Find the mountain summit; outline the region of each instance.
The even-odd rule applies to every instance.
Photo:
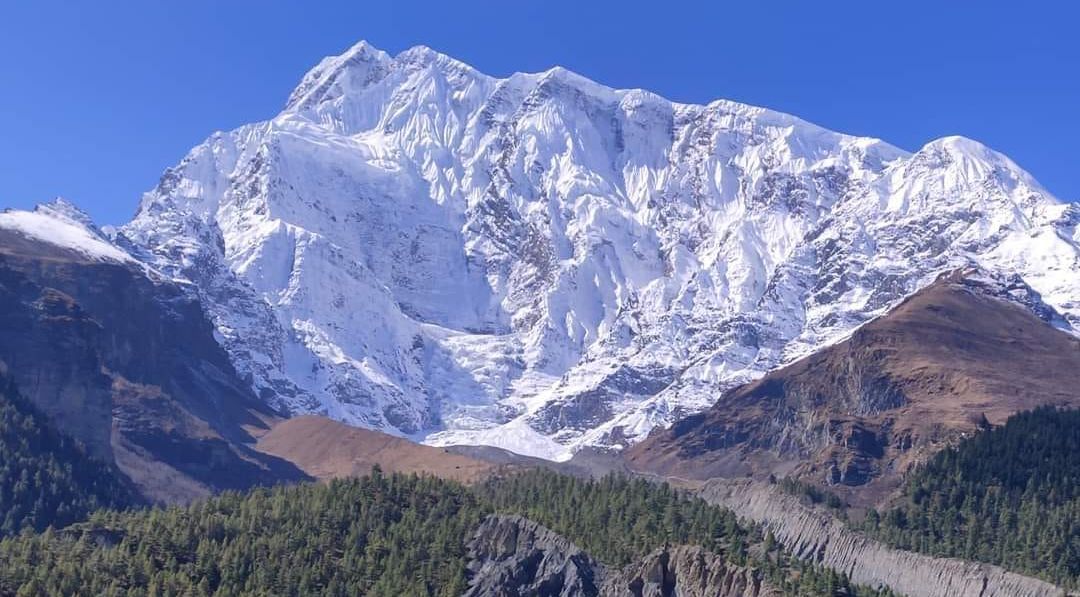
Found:
[[[1080,321],[1078,209],[1057,200],[1010,160],[971,140],[949,136],[910,154],[881,141],[835,133],[785,114],[723,100],[704,105],[678,104],[643,90],[612,90],[561,68],[497,79],[423,46],[391,56],[362,42],[308,72],[275,118],[213,135],[165,173],[130,223],[109,234],[120,253],[181,284],[202,301],[237,372],[269,406],[292,413],[315,413],[435,444],[478,443],[560,460],[585,445],[622,447],[682,415],[704,410],[725,390],[841,339],[947,270],[971,265],[1024,278],[1066,329]]]

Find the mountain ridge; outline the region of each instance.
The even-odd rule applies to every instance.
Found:
[[[1017,278],[994,278],[976,270],[957,270],[943,275],[881,316],[859,327],[848,338],[722,394],[712,407],[653,434],[623,453],[631,467],[657,473],[696,478],[787,475],[830,488],[852,504],[864,506],[883,500],[909,470],[943,448],[973,433],[1004,422],[1015,413],[1043,406],[1080,407],[1075,395],[1080,361],[1080,339],[1060,329],[1067,324],[1053,310],[1042,310],[1038,294]]]
[[[317,414],[437,445],[484,444],[563,461],[585,445],[620,449],[684,415],[706,409],[719,393],[840,340],[946,270],[971,265],[1022,276],[1066,322],[1080,321],[1080,292],[1069,281],[1079,268],[1078,209],[1061,203],[1008,158],[966,138],[944,137],[911,154],[875,139],[844,136],[783,113],[722,100],[703,105],[675,103],[643,90],[613,90],[561,68],[497,79],[423,46],[391,56],[363,42],[309,70],[275,118],[213,135],[162,176],[131,222],[109,233],[115,245],[163,276],[180,281],[204,302],[233,365],[271,407],[297,414]]]

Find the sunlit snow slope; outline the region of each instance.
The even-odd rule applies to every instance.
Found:
[[[971,262],[993,271],[1019,274],[1072,324],[1080,320],[1078,207],[1059,202],[1010,160],[967,138],[946,137],[910,154],[875,139],[844,136],[780,113],[723,100],[704,106],[674,103],[642,90],[611,90],[561,68],[497,80],[423,46],[392,56],[362,43],[310,70],[276,118],[209,137],[144,196],[137,216],[113,235],[117,246],[166,275],[189,281],[205,301],[235,366],[267,402],[294,413],[316,413],[437,444],[483,443],[550,458],[565,458],[582,445],[622,446],[680,415],[705,408],[722,391],[840,338],[944,270]]]

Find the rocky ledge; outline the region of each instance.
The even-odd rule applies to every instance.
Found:
[[[611,575],[602,586],[600,594],[605,597],[770,597],[782,594],[765,583],[760,573],[754,569],[732,565],[719,556],[695,546],[679,546],[658,550],[619,573]]]
[[[485,518],[468,545],[471,580],[465,597],[507,597],[512,596],[577,597],[598,595],[599,580],[604,576],[604,568],[567,539],[532,521],[519,516],[495,516]]]

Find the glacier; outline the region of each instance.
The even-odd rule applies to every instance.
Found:
[[[705,409],[722,392],[846,336],[947,269],[970,266],[1021,277],[1071,326],[1080,321],[1080,208],[1055,198],[1008,158],[970,139],[947,136],[911,153],[874,139],[835,133],[786,114],[720,99],[704,106],[676,103],[644,90],[613,90],[562,68],[495,78],[424,46],[390,55],[362,42],[308,71],[276,117],[212,135],[161,176],[130,222],[107,232],[112,258],[130,258],[185,286],[202,300],[235,367],[263,400],[288,414],[316,413],[435,445],[484,444],[560,461],[586,446],[619,449],[683,415]]]

